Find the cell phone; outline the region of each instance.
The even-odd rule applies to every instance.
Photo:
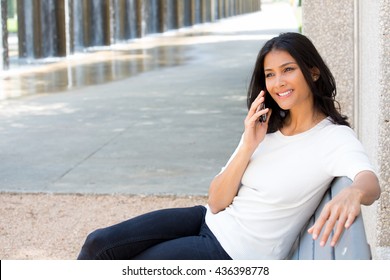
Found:
[[[267,118],[267,116],[268,115],[264,114],[260,116],[259,119],[260,122],[266,122]],[[261,110],[265,109],[265,104],[263,103],[261,103],[258,108],[257,111],[257,112]]]

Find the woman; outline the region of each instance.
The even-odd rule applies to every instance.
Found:
[[[338,176],[347,176],[353,180],[353,184],[338,194],[324,209],[320,218],[309,231],[316,240],[322,230],[321,246],[325,245],[333,228],[335,233],[330,241],[331,247],[336,244],[344,228],[348,228],[359,213],[361,204],[369,205],[379,198],[380,190],[377,178],[360,143],[356,138],[345,117],[338,112],[335,99],[336,91],[334,78],[309,39],[299,33],[285,33],[268,41],[261,50],[258,56],[248,92],[248,113],[245,120],[245,129],[239,145],[224,168],[210,184],[208,206],[161,210],[146,214],[107,228],[98,230],[89,235],[79,255],[79,259],[109,258],[114,259],[282,259],[286,258],[300,230],[313,213],[332,179]]]

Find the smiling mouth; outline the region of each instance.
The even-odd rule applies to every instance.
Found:
[[[278,96],[281,97],[285,97],[292,93],[292,90],[289,90],[281,93],[277,93]]]

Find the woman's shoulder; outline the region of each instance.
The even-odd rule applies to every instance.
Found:
[[[330,131],[337,133],[350,133],[355,134],[354,130],[350,127],[349,126],[336,123],[331,117],[327,117],[322,121],[323,125],[323,127]]]
[[[333,140],[338,142],[349,141],[352,139],[357,139],[357,136],[354,130],[350,127],[346,125],[341,125],[336,123],[329,117],[323,120],[323,124],[320,130],[321,137],[324,137],[324,140]]]

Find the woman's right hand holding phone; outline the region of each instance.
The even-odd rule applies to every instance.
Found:
[[[253,153],[260,143],[264,138],[266,134],[268,126],[268,122],[270,118],[272,111],[268,108],[262,109],[262,104],[264,104],[265,98],[265,92],[263,89],[258,96],[253,102],[244,121],[245,126],[243,146],[252,151]],[[266,114],[266,121],[262,122],[259,120],[261,116]]]

